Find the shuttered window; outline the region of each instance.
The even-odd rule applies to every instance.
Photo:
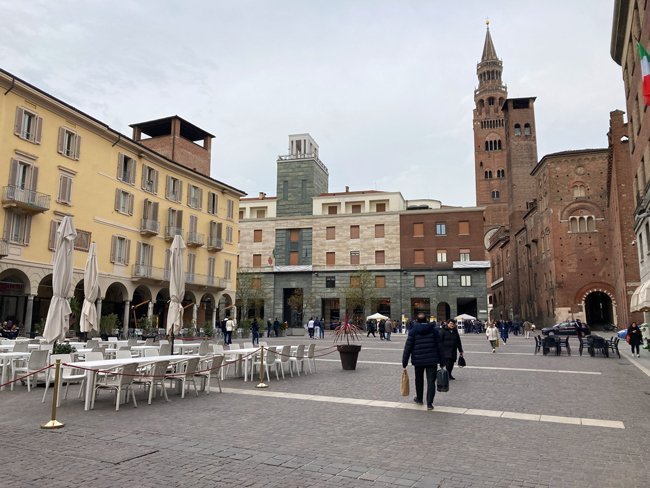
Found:
[[[31,216],[23,213],[17,212],[11,209],[7,209],[5,213],[4,239],[14,244],[25,245],[29,244],[31,229]]]
[[[202,189],[197,186],[188,183],[187,205],[192,208],[198,209],[202,209]]]
[[[127,265],[129,264],[130,245],[130,240],[123,236],[119,236],[113,235],[111,243],[111,254],[110,258],[111,262],[116,264]]]
[[[424,235],[424,224],[422,223],[414,223],[413,226],[413,237],[423,237]]]
[[[40,144],[41,140],[43,119],[36,114],[36,113],[21,107],[17,107],[16,112],[14,134],[23,139],[36,144]]]
[[[115,194],[115,210],[123,214],[129,215],[133,215],[134,195],[125,191],[120,189],[116,189]]]
[[[300,264],[299,259],[299,252],[297,251],[290,251],[289,256],[289,264],[292,265],[296,266]]]
[[[350,239],[359,239],[360,237],[360,227],[357,225],[351,225],[350,228]]]
[[[232,200],[228,199],[227,202],[227,218],[229,219],[233,219],[234,217],[234,203]]]
[[[414,264],[424,264],[424,250],[420,249],[415,249],[414,252],[413,258]]]
[[[80,153],[80,145],[81,137],[73,131],[64,127],[60,127],[59,129],[57,151],[60,154],[71,159],[78,160]]]
[[[358,251],[351,251],[350,254],[350,264],[353,265],[359,265],[360,263],[360,252]]]
[[[415,275],[414,278],[414,287],[417,288],[424,288],[425,286],[425,276],[423,275]]]
[[[123,182],[131,185],[135,184],[136,162],[134,159],[127,155],[120,153],[118,154],[117,175],[117,179]]]
[[[375,238],[381,238],[385,237],[385,231],[384,224],[376,224],[375,227]]]
[[[461,235],[469,235],[470,233],[470,226],[469,221],[459,221],[458,226],[459,224],[459,229],[458,234]]]
[[[255,267],[261,267],[261,254],[253,254],[252,257],[252,266]]]
[[[375,287],[378,288],[385,288],[386,286],[386,277],[384,276],[376,276],[375,279]]]
[[[375,264],[385,264],[385,251],[383,250],[376,250],[375,253]]]
[[[215,215],[218,213],[218,198],[217,194],[212,192],[208,192],[207,212],[210,214]]]
[[[326,240],[335,240],[335,233],[336,235],[335,229],[337,229],[333,226],[328,226],[330,227],[326,227]]]
[[[141,183],[141,188],[147,192],[156,194],[158,190],[158,178],[159,172],[154,168],[143,164],[142,170]]]
[[[67,204],[71,204],[71,194],[72,180],[73,182],[72,176],[65,174],[59,174],[59,186],[57,200],[60,203]]]
[[[334,266],[336,263],[336,258],[335,260],[336,253],[334,252],[326,252],[326,265],[330,266]]]
[[[177,202],[180,202],[182,198],[182,184],[181,180],[171,176],[167,175],[166,180],[166,191],[165,195],[167,199]]]
[[[262,242],[262,230],[260,229],[255,229],[254,232],[253,238],[253,242],[257,243]]]

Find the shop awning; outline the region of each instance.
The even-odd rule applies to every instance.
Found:
[[[650,281],[646,281],[637,288],[633,294],[631,298],[630,305],[630,311],[633,312],[646,311],[650,311]]]

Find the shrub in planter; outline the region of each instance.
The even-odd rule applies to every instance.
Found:
[[[339,353],[343,370],[355,370],[358,358],[358,355],[361,349],[361,345],[359,344],[350,343],[350,340],[355,341],[359,341],[361,337],[359,328],[351,323],[344,322],[335,329],[334,334],[334,342],[337,343],[345,341],[345,344],[336,345]]]

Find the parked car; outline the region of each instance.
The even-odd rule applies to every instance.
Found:
[[[582,330],[581,331],[583,335],[590,335],[590,331],[589,327],[585,324],[581,322],[571,321],[567,321],[556,324],[551,327],[547,327],[542,329],[542,335],[551,335],[574,336],[578,336],[578,330]]]

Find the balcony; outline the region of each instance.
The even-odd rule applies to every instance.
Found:
[[[0,239],[0,258],[5,257],[8,255],[8,244],[7,240],[3,239]]]
[[[183,231],[182,227],[166,226],[165,229],[164,239],[167,240],[173,240],[174,236],[177,235],[181,235],[182,237]]]
[[[214,237],[210,237],[208,238],[207,249],[209,251],[219,251],[223,250],[223,239],[221,238]]]
[[[13,186],[3,186],[2,203],[4,208],[15,207],[31,213],[41,213],[50,209],[50,195],[43,194],[38,192]]]
[[[150,236],[158,234],[160,229],[160,225],[157,220],[145,219],[141,219],[140,234]]]
[[[187,235],[186,245],[190,247],[198,247],[202,246],[205,242],[205,238],[204,234],[202,234],[194,232],[189,232]]]
[[[169,273],[166,269],[140,264],[135,264],[132,268],[132,278],[138,280],[164,281],[168,281],[169,277],[168,278]]]

